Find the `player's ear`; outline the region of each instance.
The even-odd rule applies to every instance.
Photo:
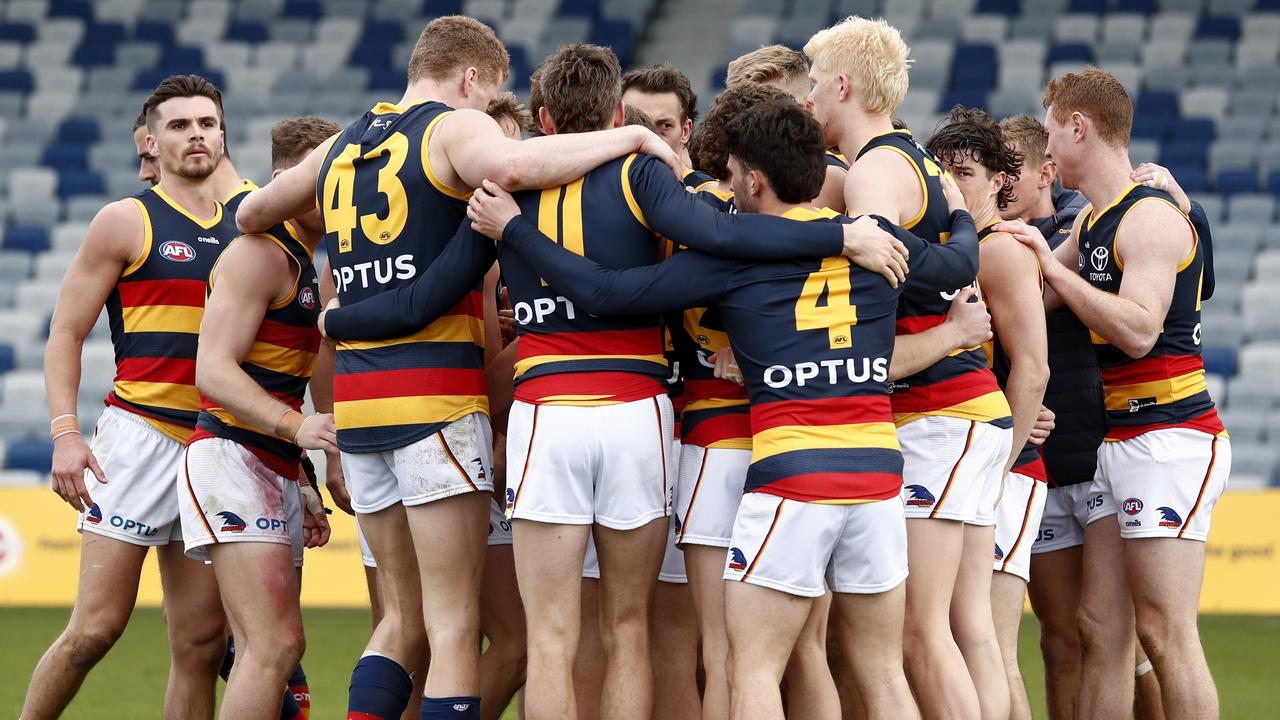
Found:
[[[1087,134],[1088,120],[1082,113],[1075,111],[1071,115],[1073,138],[1076,142],[1082,141]]]
[[[1052,186],[1057,176],[1057,170],[1056,166],[1053,162],[1045,161],[1041,166],[1037,187],[1041,189],[1047,187]]]
[[[691,139],[693,128],[693,119],[686,119],[683,127],[681,141],[682,145],[687,145]]]
[[[614,111],[614,115],[611,128],[619,128],[625,126],[625,103],[620,99],[616,105]]]
[[[461,90],[464,97],[468,97],[475,92],[475,87],[479,78],[479,74],[478,69],[473,66],[468,66],[463,72],[461,80]]]
[[[851,82],[848,76],[844,74],[838,75],[839,86],[839,95],[838,99],[841,101],[848,99],[852,93],[852,89]]]
[[[284,172],[284,168],[276,168],[272,170],[271,179],[273,180],[277,177],[283,172]]]
[[[149,131],[145,141],[148,154],[158,158],[158,145],[155,137],[150,132]]]
[[[544,135],[552,135],[556,134],[556,130],[554,122],[546,106],[538,107],[538,116],[537,121]]]

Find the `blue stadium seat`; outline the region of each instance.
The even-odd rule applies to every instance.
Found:
[[[985,99],[985,94],[995,87],[997,75],[997,63],[995,47],[987,42],[979,44],[958,44],[955,49],[952,67],[950,88],[955,92],[962,92],[972,95],[981,93]]]
[[[87,0],[54,0],[49,4],[48,17],[53,18],[63,17],[70,18],[80,18],[86,23],[92,23],[94,18],[93,5]]]
[[[94,143],[100,140],[100,129],[97,120],[90,118],[69,118],[60,125],[57,135],[57,142],[62,143]]]
[[[154,42],[162,47],[167,47],[175,44],[174,29],[170,23],[160,21],[140,21],[134,26],[133,40],[138,41]]]
[[[58,195],[63,199],[84,195],[104,195],[106,191],[104,179],[99,173],[92,171],[84,171],[74,170],[59,173]]]
[[[372,71],[390,67],[391,52],[389,44],[363,42],[353,48],[347,62],[353,66],[361,68],[366,68]]]
[[[1137,139],[1159,140],[1165,136],[1169,127],[1177,117],[1179,112],[1178,98],[1175,93],[1166,91],[1145,91],[1138,96],[1135,109],[1132,132],[1132,136]]]
[[[282,18],[295,19],[318,20],[323,17],[324,13],[323,5],[315,0],[287,0],[282,9],[280,16]]]
[[[559,16],[564,17],[585,17],[593,19],[597,17],[599,12],[600,6],[599,0],[562,0],[559,9]]]
[[[463,13],[463,0],[426,0],[424,8],[424,14],[428,16],[440,16]]]
[[[386,67],[376,70],[371,70],[368,87],[369,91],[400,91],[404,89],[406,79],[404,70]]]
[[[1203,362],[1207,373],[1221,375],[1225,377],[1231,377],[1236,374],[1238,365],[1238,354],[1235,347],[1210,345],[1203,348]]]
[[[1012,17],[1021,14],[1021,5],[1020,0],[978,0],[975,10],[975,14],[998,14]]]
[[[1256,193],[1258,189],[1258,179],[1256,173],[1251,170],[1228,170],[1218,173],[1215,184],[1217,190],[1221,195],[1228,196],[1243,193]]]
[[[1280,12],[1280,0],[1257,0],[1252,11],[1258,13],[1269,12]]]
[[[371,20],[366,23],[359,41],[359,45],[374,44],[381,44],[389,46],[405,41],[405,29],[402,23],[391,21],[383,21]]]
[[[6,373],[15,369],[17,360],[16,355],[16,351],[13,345],[8,343],[0,343],[0,374]]]
[[[1150,15],[1155,13],[1157,9],[1155,0],[1118,0],[1116,5],[1115,12],[1120,13],[1132,13],[1146,15]]]
[[[633,49],[635,33],[630,22],[623,20],[603,20],[596,23],[588,41],[595,44],[612,48],[618,56],[621,63],[626,66],[629,62]]]
[[[199,47],[174,45],[163,48],[159,66],[171,74],[188,72],[199,73],[205,66],[203,49]]]
[[[117,43],[113,42],[100,42],[95,39],[86,39],[73,53],[71,60],[73,64],[86,68],[110,66],[115,64]]]
[[[1200,143],[1207,147],[1213,140],[1216,134],[1214,121],[1203,118],[1184,118],[1176,121],[1172,124],[1166,136],[1166,141],[1186,143]]]
[[[528,88],[532,69],[528,61],[525,46],[511,44],[507,46],[510,57],[510,78],[514,87],[519,88]]]
[[[25,439],[12,441],[8,446],[5,459],[5,470],[28,470],[46,474],[50,473],[53,449],[52,441],[44,439]]]
[[[19,22],[5,22],[0,25],[0,41],[4,41],[24,43],[29,43],[34,41],[36,37],[36,32],[35,28],[32,24]]]
[[[229,23],[224,36],[224,40],[251,43],[258,43],[267,41],[270,37],[268,29],[263,23],[249,20],[237,20]]]
[[[1172,175],[1177,178],[1179,184],[1185,192],[1191,195],[1208,192],[1207,176],[1203,166],[1189,165],[1166,165]]]
[[[30,71],[23,69],[17,69],[13,70],[0,71],[0,91],[4,91],[17,92],[29,94],[34,90],[34,79]]]
[[[1240,18],[1232,16],[1213,16],[1205,15],[1200,18],[1195,34],[1197,38],[1217,38],[1235,41],[1239,39],[1241,32]]]
[[[1050,65],[1060,62],[1068,62],[1089,63],[1093,61],[1093,51],[1089,45],[1082,43],[1059,43],[1051,46],[1045,62]]]
[[[1159,158],[1161,164],[1167,167],[1178,166],[1193,166],[1203,170],[1206,164],[1206,146],[1196,142],[1167,141],[1161,146]]]
[[[1101,15],[1107,13],[1109,9],[1107,0],[1070,0],[1065,12],[1070,13],[1088,14]]]
[[[88,145],[76,143],[61,143],[47,146],[42,157],[42,164],[54,169],[60,173],[68,171],[75,171],[84,170],[87,166],[89,149]]]
[[[937,111],[941,113],[948,113],[955,105],[961,105],[967,108],[985,108],[988,94],[986,91],[974,88],[966,90],[953,90],[941,95]],[[924,137],[932,132],[932,128],[920,128],[920,136]]]
[[[51,247],[50,233],[47,227],[15,225],[8,228],[5,233],[2,247],[9,251],[23,251],[33,253],[45,252]]]
[[[94,22],[86,27],[84,37],[103,42],[119,43],[124,41],[127,36],[127,28],[122,22]]]
[[[1280,196],[1280,170],[1274,170],[1268,174],[1266,181],[1267,183],[1267,189],[1271,194]]]

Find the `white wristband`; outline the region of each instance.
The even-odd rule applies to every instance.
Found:
[[[1153,670],[1152,662],[1148,659],[1136,667],[1135,673],[1135,677],[1140,677]]]

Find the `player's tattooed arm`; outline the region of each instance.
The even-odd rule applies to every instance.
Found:
[[[495,256],[492,243],[471,229],[469,222],[463,221],[453,237],[427,268],[423,270],[413,282],[349,305],[327,307],[320,319],[320,328],[326,337],[340,341],[375,340],[402,336],[419,330],[446,313],[470,292],[478,289],[488,268],[493,264]]]
[[[144,226],[141,212],[135,200],[121,200],[105,206],[95,217],[63,280],[50,325],[44,360],[45,383],[51,420],[58,422],[58,429],[50,433],[55,437],[52,467],[52,489],[79,512],[93,504],[83,480],[87,469],[100,481],[106,483],[107,479],[75,422],[77,398],[81,377],[81,356],[84,340],[89,334],[123,271],[141,258],[144,248]]]
[[[256,235],[241,236],[223,253],[210,278],[211,289],[202,318],[196,364],[196,384],[199,391],[238,418],[265,433],[274,434],[308,449],[336,450],[336,431],[331,413],[304,416],[272,396],[241,368],[270,305],[288,296],[294,286],[299,269],[269,238]]]
[[[257,233],[264,232],[278,223],[303,215],[316,207],[316,183],[324,160],[337,136],[335,135],[312,150],[302,162],[284,171],[264,187],[251,191],[240,204],[235,220],[242,233]]]

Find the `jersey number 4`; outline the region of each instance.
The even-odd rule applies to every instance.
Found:
[[[852,327],[857,324],[857,308],[851,302],[850,265],[846,258],[825,258],[820,269],[808,275],[805,281],[795,307],[796,329],[800,331],[824,329],[828,331],[830,348],[834,349],[851,347]]]
[[[322,211],[326,230],[337,235],[339,252],[349,252],[352,248],[353,233],[358,224],[365,238],[377,244],[384,245],[393,242],[403,231],[406,221],[408,205],[405,189],[398,175],[406,160],[409,150],[409,139],[401,132],[394,132],[377,146],[362,154],[360,145],[348,143],[334,159],[324,179]],[[387,161],[377,171],[376,193],[386,199],[385,217],[380,217],[378,212],[360,212],[356,205],[356,163],[373,161],[384,155]]]

